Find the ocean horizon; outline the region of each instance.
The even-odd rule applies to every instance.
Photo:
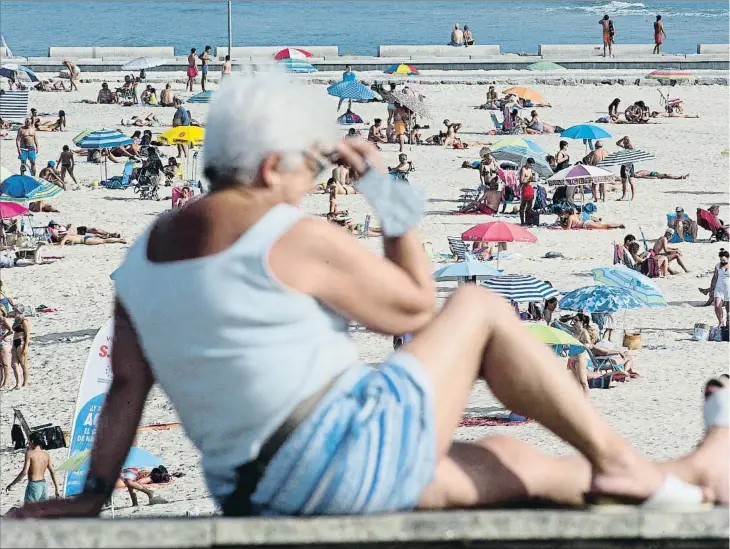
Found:
[[[601,43],[601,33],[598,21],[605,13],[612,17],[616,30],[616,43],[647,44],[653,41],[653,24],[656,14],[661,14],[668,35],[662,50],[667,53],[694,53],[698,43],[730,43],[728,1],[646,0],[640,2],[585,0],[496,0],[455,2],[435,0],[313,0],[233,1],[232,12],[233,46],[337,45],[341,55],[377,55],[377,46],[383,44],[445,44],[455,23],[470,25],[477,44],[499,44],[503,52],[536,54],[539,44]],[[178,55],[182,55],[192,47],[223,46],[228,44],[226,1],[74,1],[32,2],[3,0],[0,10],[0,31],[15,56],[47,56],[49,46],[174,46]]]

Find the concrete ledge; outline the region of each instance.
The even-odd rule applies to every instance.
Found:
[[[500,56],[500,45],[478,45],[467,47],[457,47],[445,45],[380,45],[378,48],[378,57],[408,57],[413,59],[427,57],[442,57],[457,58],[474,56],[481,57]]]
[[[698,44],[697,49],[697,54],[723,55],[727,57],[730,53],[730,44]]]
[[[140,56],[157,57],[166,59],[175,57],[174,47],[49,47],[49,57],[66,59],[71,58],[99,58],[110,57],[129,60]]]
[[[339,56],[339,50],[337,46],[261,46],[257,47],[231,47],[231,57],[234,58],[246,57],[251,58],[273,58],[274,55],[283,49],[288,47],[301,49],[311,53],[314,57]],[[215,56],[219,58],[224,58],[228,53],[228,46],[215,47]]]
[[[613,512],[586,511],[537,510],[462,511],[404,513],[365,517],[247,519],[206,518],[101,520],[97,519],[81,519],[34,521],[16,521],[2,518],[0,529],[0,544],[3,548],[94,547],[254,547],[266,546],[289,547],[351,547],[369,544],[391,547],[514,547],[566,548],[663,547],[675,549],[728,548],[729,520],[727,508],[693,512],[647,511],[636,507]]]
[[[552,44],[547,45],[538,45],[538,54],[546,58],[567,57],[603,56],[603,48],[602,44],[583,44],[561,45]],[[654,44],[614,44],[612,49],[614,57],[633,57],[648,56],[652,55]]]

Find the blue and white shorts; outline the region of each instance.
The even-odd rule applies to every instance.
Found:
[[[419,362],[407,352],[396,352],[377,368],[364,365],[346,371],[315,408],[310,417],[298,427],[269,463],[251,499],[255,508],[263,515],[365,514],[412,509],[417,505],[423,491],[433,478],[436,465],[436,437],[431,382]]]

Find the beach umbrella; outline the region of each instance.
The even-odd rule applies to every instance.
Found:
[[[30,69],[24,66],[12,63],[7,63],[0,66],[0,76],[8,78],[11,78],[20,74],[23,73],[28,77],[30,81],[35,83],[39,82],[39,79],[35,73]]]
[[[543,281],[528,275],[504,275],[497,277],[490,277],[484,280],[482,284],[492,291],[511,301],[518,302],[537,302],[559,296],[559,292]]]
[[[353,80],[336,82],[327,88],[327,93],[342,100],[349,100],[359,102],[367,102],[376,99],[378,96],[373,90],[361,83]]]
[[[569,310],[590,313],[611,313],[624,310],[643,308],[646,305],[630,292],[615,287],[603,286],[587,286],[573,291],[564,296],[559,303],[559,307],[564,310]]]
[[[475,282],[478,279],[502,275],[501,271],[483,262],[470,259],[467,255],[467,260],[447,265],[439,269],[433,273],[433,278],[438,281],[457,281],[470,279]]]
[[[30,210],[22,204],[13,202],[0,202],[0,218],[5,219],[10,219],[19,216],[27,214]]]
[[[516,146],[506,146],[492,151],[492,155],[498,162],[506,161],[511,162],[521,167],[529,157],[534,159],[533,171],[541,177],[546,179],[552,176],[554,172],[545,158],[545,152],[538,153],[530,149]]]
[[[50,199],[60,194],[64,189],[42,179],[27,175],[14,175],[0,183],[0,202],[8,202],[21,204],[27,202],[33,202]]]
[[[135,447],[131,447],[122,468],[142,468],[149,467],[153,468],[165,464],[162,460],[151,453],[145,450]],[[73,455],[55,469],[59,470],[63,470],[75,472],[81,472],[88,468],[91,450],[84,450]]]
[[[659,287],[649,278],[637,271],[629,268],[623,265],[616,265],[610,267],[594,268],[592,271],[595,281],[610,287],[614,287],[620,289],[630,292],[648,307],[663,307],[667,305],[666,299]]]
[[[72,139],[72,142],[76,145],[85,137],[94,131],[93,129],[88,129],[81,132]]]
[[[433,117],[417,94],[400,91],[391,92],[390,96],[394,102],[398,103],[418,116],[424,118],[432,119]]]
[[[545,99],[536,91],[529,88],[523,86],[508,88],[502,92],[506,95],[513,94],[523,99],[531,101],[535,103],[546,103]]]
[[[0,182],[1,182],[15,174],[13,174],[13,172],[3,166],[0,166]]]
[[[285,58],[277,61],[277,65],[282,66],[286,72],[295,73],[308,73],[317,72],[317,69],[307,61],[302,59],[290,58]]]
[[[499,221],[478,224],[465,232],[461,236],[462,240],[467,241],[500,242],[523,242],[534,243],[538,240],[533,234],[516,224]]]
[[[582,139],[589,140],[605,138],[610,138],[611,134],[605,130],[597,126],[589,124],[582,124],[574,126],[568,128],[561,133],[560,136],[572,139]]]
[[[541,61],[542,62],[533,63],[526,68],[531,71],[536,71],[545,72],[561,70],[566,70],[565,67],[553,62]]]
[[[159,135],[158,139],[162,142],[171,145],[183,144],[201,146],[204,141],[205,132],[203,127],[195,126],[180,126],[176,127],[170,128]]]
[[[597,167],[601,168],[605,168],[627,164],[634,164],[654,159],[656,157],[651,153],[636,149],[620,149],[610,154],[598,163]]]
[[[389,74],[403,76],[410,76],[419,75],[420,73],[417,68],[412,65],[406,64],[395,64],[386,68],[384,71],[385,74]]]
[[[519,137],[509,137],[500,140],[490,146],[490,150],[494,151],[509,147],[515,149],[523,149],[526,153],[546,154],[546,151],[538,144],[532,140]]]
[[[122,66],[121,69],[125,71],[141,71],[163,65],[168,61],[163,59],[154,57],[143,57],[145,56],[133,59]]]
[[[313,56],[311,53],[305,50],[297,48],[284,48],[275,54],[274,59],[278,61],[278,60],[289,59],[305,59]]]
[[[187,99],[186,103],[210,103],[212,96],[212,91],[203,91],[205,92],[200,92],[194,95]]]
[[[135,142],[123,133],[117,130],[110,130],[102,129],[89,132],[75,143],[77,146],[84,149],[102,149],[118,147],[130,145]]]
[[[562,330],[549,326],[541,324],[527,324],[528,331],[541,342],[551,346],[555,349],[558,354],[563,353],[570,357],[581,353],[586,347],[572,335]]]
[[[691,72],[687,71],[674,70],[668,69],[670,70],[657,70],[650,73],[646,76],[647,79],[664,80],[672,80],[677,81],[681,80],[688,81],[694,81],[698,77]]]
[[[553,186],[563,185],[568,186],[579,186],[603,183],[612,183],[615,179],[614,174],[604,169],[588,165],[577,164],[559,171],[547,180],[548,185]]]

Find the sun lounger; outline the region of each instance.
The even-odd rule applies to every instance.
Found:
[[[671,226],[672,222],[677,218],[676,213],[668,213],[667,216],[667,226]],[[669,243],[680,243],[680,239],[679,235],[676,231],[670,240],[669,238]],[[694,241],[693,237],[687,233],[683,233],[683,241],[693,243]],[[683,219],[689,217],[685,212],[683,215]]]
[[[591,371],[600,371],[620,373],[624,372],[623,364],[619,364],[613,357],[618,356],[618,354],[614,355],[600,356],[595,355],[592,350],[586,349],[588,360],[587,368]],[[555,319],[551,325],[554,327],[567,333],[573,336],[573,333],[568,326]]]

